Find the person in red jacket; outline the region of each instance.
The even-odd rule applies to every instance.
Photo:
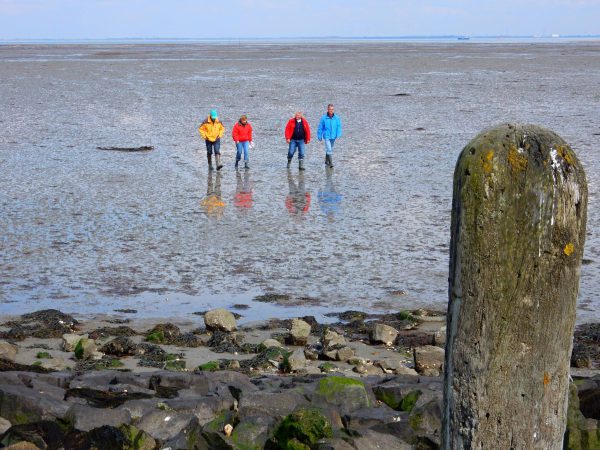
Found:
[[[236,155],[235,169],[238,169],[239,161],[241,160],[242,152],[243,150],[245,165],[245,169],[249,169],[249,163],[248,150],[252,143],[252,126],[247,120],[247,115],[242,115],[239,120],[234,126],[232,130],[232,137],[235,143],[237,152]]]
[[[287,124],[285,130],[285,135],[286,141],[289,145],[288,154],[288,159],[287,168],[290,169],[292,160],[297,148],[298,150],[299,170],[304,170],[304,161],[305,144],[309,144],[310,140],[310,128],[308,122],[301,112],[299,110],[292,119],[290,119]]]

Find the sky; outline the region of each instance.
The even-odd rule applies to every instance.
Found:
[[[336,36],[345,37],[421,36],[464,35],[470,36],[600,35],[600,0],[506,0],[498,1],[474,0],[261,0],[0,0],[0,39],[95,39],[118,38],[188,38],[192,39],[318,37]]]

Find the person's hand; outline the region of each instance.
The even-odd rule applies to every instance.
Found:
[[[286,143],[290,144],[288,143],[290,143],[290,139],[286,139]]]
[[[237,146],[239,143],[239,141],[234,141]]]
[[[309,144],[310,143],[310,139],[309,141],[306,141],[306,144]]]

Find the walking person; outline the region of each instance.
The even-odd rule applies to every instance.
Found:
[[[249,163],[248,150],[252,144],[252,126],[247,120],[247,116],[243,114],[234,126],[232,130],[232,137],[236,146],[236,156],[235,169],[238,169],[239,162],[243,153],[245,165],[245,169],[249,169]]]
[[[294,117],[289,120],[285,129],[285,135],[286,141],[289,145],[288,154],[287,158],[288,158],[287,168],[291,168],[291,161],[297,149],[298,151],[299,170],[305,170],[304,165],[305,144],[309,144],[310,140],[310,128],[308,122],[301,112],[297,111]]]
[[[336,139],[342,136],[342,126],[341,121],[338,116],[334,113],[334,104],[328,104],[326,113],[321,118],[317,132],[317,137],[319,141],[323,140],[325,144],[325,150],[326,154],[325,159],[325,165],[333,169],[333,162],[332,158],[333,154],[333,149]]]
[[[221,163],[220,144],[220,140],[225,130],[224,127],[218,118],[217,111],[213,109],[208,116],[199,127],[199,133],[205,141],[207,150],[207,157],[209,168],[209,170],[213,170],[212,159],[212,155],[214,152],[216,163],[217,172],[224,166]]]

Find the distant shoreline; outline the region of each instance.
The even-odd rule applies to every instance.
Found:
[[[600,35],[520,36],[482,36],[460,35],[443,35],[439,36],[382,36],[378,37],[360,36],[347,37],[343,36],[309,37],[256,37],[236,38],[232,37],[214,38],[166,38],[146,37],[142,38],[130,37],[108,38],[72,38],[66,39],[44,38],[16,38],[12,39],[8,38],[0,39],[0,45],[59,45],[82,44],[219,44],[278,44],[301,43],[327,44],[336,43],[426,42],[452,43],[459,42],[465,44],[470,42],[481,43],[495,42],[500,43],[530,42],[541,43],[557,43],[591,41],[600,41]]]

